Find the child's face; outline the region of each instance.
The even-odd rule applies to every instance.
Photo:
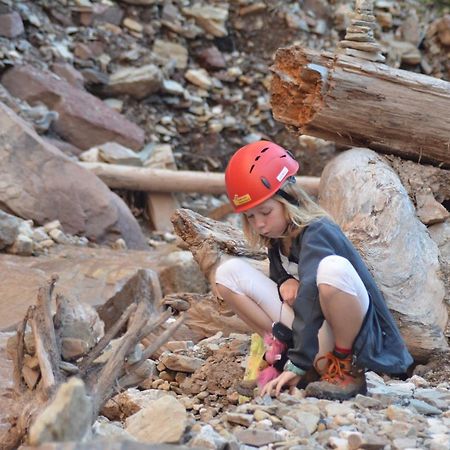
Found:
[[[271,198],[257,206],[248,210],[244,213],[251,227],[259,234],[268,238],[277,238],[282,236],[288,225],[284,212],[284,208],[282,204],[276,200]]]

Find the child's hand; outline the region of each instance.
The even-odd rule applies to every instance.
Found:
[[[277,397],[279,396],[283,387],[287,385],[289,388],[289,393],[293,394],[298,383],[301,377],[292,372],[288,371],[284,371],[276,378],[270,381],[265,385],[261,391],[260,396],[262,397],[267,394],[268,395],[274,395]]]
[[[288,305],[293,306],[296,298],[299,286],[299,282],[293,278],[289,278],[280,285],[279,290],[281,297]]]

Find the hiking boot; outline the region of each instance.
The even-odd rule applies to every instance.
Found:
[[[328,363],[326,371],[321,377],[320,381],[311,383],[306,387],[305,392],[306,396],[320,398],[320,399],[337,400],[343,401],[353,397],[359,394],[367,394],[367,389],[365,376],[363,370],[355,368],[352,364],[352,356],[350,355],[344,359],[339,358],[334,353],[330,352],[328,354],[320,358],[316,362],[316,368],[320,361],[324,360]]]

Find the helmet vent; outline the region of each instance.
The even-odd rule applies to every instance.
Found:
[[[250,169],[249,173],[252,173],[253,169],[254,169],[255,165],[253,164]]]
[[[261,150],[261,153],[263,153],[267,151],[268,149],[269,151],[269,147],[265,147],[265,148]]]
[[[260,178],[263,185],[268,189],[272,188],[270,183],[265,177],[262,177]]]

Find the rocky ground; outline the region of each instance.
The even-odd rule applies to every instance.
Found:
[[[222,171],[230,154],[241,144],[260,138],[270,138],[292,149],[301,163],[303,175],[319,175],[326,162],[339,150],[334,144],[305,136],[298,138],[272,119],[268,94],[271,60],[277,48],[296,42],[314,49],[334,51],[349,22],[352,1],[267,1],[239,0],[220,2],[129,0],[119,2],[84,0],[0,0],[0,75],[24,62],[41,70],[48,68],[98,97],[144,130],[143,161],[157,146],[169,145],[178,169]],[[198,319],[190,331],[204,328],[194,336],[184,335],[169,344],[155,360],[154,374],[140,385],[116,396],[107,403],[94,427],[94,436],[109,440],[98,448],[110,448],[122,439],[185,444],[193,448],[228,449],[276,448],[280,449],[363,448],[447,450],[450,446],[450,362],[448,354],[436,354],[426,366],[418,366],[407,380],[384,379],[370,372],[368,395],[342,403],[306,398],[300,389],[294,396],[283,393],[279,399],[257,398],[242,403],[236,388],[244,373],[250,344],[249,335],[222,333],[217,323],[199,324]],[[450,80],[450,19],[448,2],[376,0],[374,12],[378,22],[375,32],[389,65]],[[72,245],[95,250],[95,244],[63,232],[58,222],[39,227],[21,222],[21,234],[27,236],[12,253],[42,255],[59,253],[59,261],[71,261],[70,253],[60,249]],[[56,117],[51,106],[21,103],[2,90],[0,99],[10,104],[44,137],[51,139],[74,161],[87,149],[63,141],[52,125]],[[111,80],[116,80],[121,69],[130,77],[138,77],[139,67],[151,65],[154,75],[144,97],[129,87],[111,89]],[[221,202],[210,196],[179,195],[184,205],[204,213]],[[6,411],[12,400],[9,361],[0,357],[0,376],[5,382],[1,407]],[[119,192],[140,220],[143,215],[142,194]],[[170,233],[148,233],[150,246],[155,252],[176,238]],[[165,294],[187,287],[173,280],[187,270],[184,262],[171,278],[171,290],[161,269],[159,273]],[[43,271],[53,265],[48,259],[36,265],[41,280]],[[119,261],[104,277],[111,284],[112,273],[119,273]],[[96,266],[85,278],[93,280],[100,277]],[[115,243],[116,252],[126,251],[123,241]],[[58,445],[45,448],[73,448]],[[7,426],[2,421],[0,431]]]

